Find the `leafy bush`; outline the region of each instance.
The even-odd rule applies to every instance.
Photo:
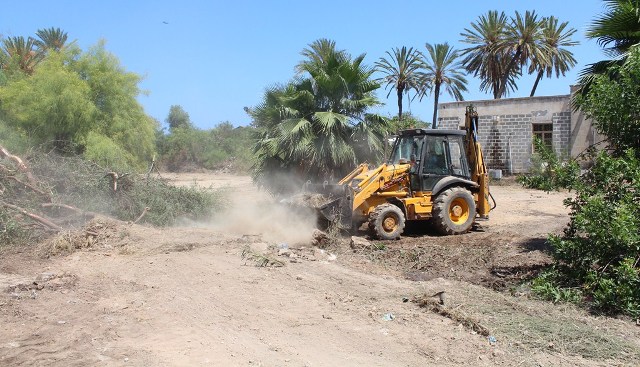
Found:
[[[549,239],[553,248],[553,256],[557,264],[552,282],[559,288],[573,288],[578,285],[589,303],[597,310],[608,313],[624,313],[636,317],[640,316],[640,163],[633,150],[627,150],[622,157],[613,157],[602,151],[596,158],[593,167],[577,181],[572,184],[576,196],[565,201],[571,210],[569,224],[562,236],[551,235]]]
[[[580,171],[580,167],[576,160],[572,159],[564,160],[559,159],[553,150],[547,146],[539,139],[535,137],[534,142],[535,153],[532,157],[532,166],[530,173],[518,176],[517,181],[525,187],[548,191],[557,190],[561,188],[571,188],[578,178]]]
[[[584,297],[581,287],[577,283],[572,287],[569,286],[570,280],[566,278],[563,274],[557,271],[558,270],[554,268],[542,273],[532,280],[531,288],[534,293],[543,298],[551,301],[555,303],[561,302],[580,303]],[[558,285],[563,283],[563,286]]]

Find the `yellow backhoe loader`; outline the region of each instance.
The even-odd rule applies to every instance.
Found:
[[[305,184],[305,191],[315,193],[323,198],[316,207],[321,217],[331,223],[336,223],[343,229],[358,228],[366,222],[374,236],[380,239],[397,239],[403,233],[406,221],[430,221],[440,234],[455,235],[469,232],[476,218],[487,218],[490,210],[487,172],[480,145],[477,138],[478,116],[473,106],[467,106],[464,130],[407,129],[399,132],[387,162],[375,168],[371,168],[366,164],[360,165],[336,184]]]

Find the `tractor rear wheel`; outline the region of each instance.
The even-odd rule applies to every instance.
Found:
[[[368,226],[375,237],[384,240],[389,240],[398,239],[404,230],[405,224],[405,216],[401,209],[393,204],[385,203],[376,207],[369,217]]]
[[[443,235],[453,235],[462,234],[468,232],[471,228],[475,219],[476,207],[474,199],[470,191],[461,187],[453,187],[444,191],[437,196],[434,202],[432,213],[432,222],[436,230]]]

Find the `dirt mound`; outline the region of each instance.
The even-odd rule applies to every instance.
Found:
[[[441,277],[458,280],[489,287],[500,290],[529,279],[540,270],[550,264],[552,260],[546,252],[546,241],[538,238],[522,238],[510,233],[493,233],[473,232],[464,236],[405,238],[397,244],[390,244],[388,250],[383,256],[383,262],[397,264],[409,280],[428,280]]]

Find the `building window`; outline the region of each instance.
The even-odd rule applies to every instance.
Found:
[[[553,145],[553,125],[550,123],[546,123],[542,124],[533,124],[533,134],[534,138],[536,137],[542,141],[544,145],[550,149],[552,149]],[[535,151],[535,146],[534,149]]]

